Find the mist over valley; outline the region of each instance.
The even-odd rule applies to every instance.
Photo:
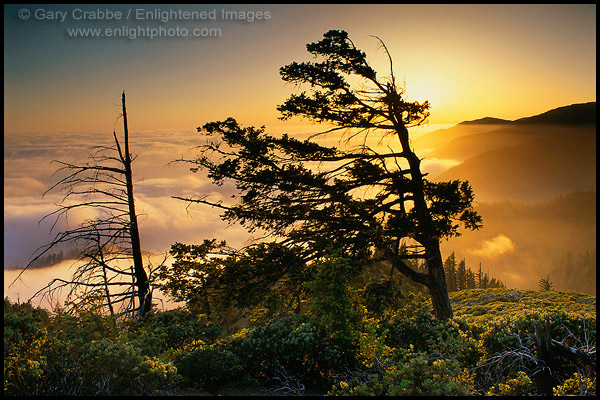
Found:
[[[423,154],[423,167],[433,181],[468,180],[473,187],[477,211],[483,218],[483,228],[476,231],[464,231],[462,236],[441,242],[443,257],[453,252],[475,271],[481,262],[482,269],[511,287],[535,289],[540,278],[548,276],[559,290],[576,290],[595,295],[596,202],[595,103],[564,107],[536,116],[513,121],[489,118],[466,122],[418,136],[412,139],[417,154]],[[144,249],[154,254],[165,253],[173,242],[199,243],[206,238],[226,239],[235,246],[245,244],[251,237],[242,227],[229,225],[219,219],[220,211],[207,206],[188,207],[171,196],[210,194],[216,199],[229,199],[237,190],[229,184],[217,188],[200,172],[193,175],[186,166],[169,163],[177,157],[194,154],[192,149],[201,139],[194,131],[161,132],[146,131],[132,135],[132,149],[138,156],[134,164],[137,182],[135,187],[136,199],[141,217],[141,236]],[[43,216],[52,211],[62,194],[53,192],[41,198],[42,193],[55,181],[53,159],[76,162],[86,158],[89,146],[110,143],[110,134],[93,132],[58,135],[47,141],[44,134],[5,135],[5,170],[4,269],[27,264],[34,250],[52,238],[49,234],[50,222],[37,223]],[[574,260],[586,253],[594,264],[592,281],[590,271],[584,278],[567,283],[563,266],[568,256]],[[68,224],[76,224],[90,215],[72,215]],[[33,278],[34,269],[26,275],[25,285],[34,287]],[[8,285],[5,272],[5,294]]]
[[[444,254],[454,251],[475,267],[480,261],[483,267],[512,287],[535,289],[540,278],[548,276],[561,290],[578,290],[595,295],[596,205],[596,102],[563,107],[538,115],[511,121],[490,117],[462,123],[447,129],[435,131],[413,140],[414,146],[427,152],[427,157],[456,160],[457,164],[431,177],[433,181],[468,180],[474,189],[477,210],[483,218],[483,228],[477,231],[465,231],[462,236],[441,243]],[[594,267],[578,284],[565,282],[565,260],[569,255],[574,258],[579,254],[592,254]],[[581,272],[575,269],[568,272],[575,276],[581,276]]]

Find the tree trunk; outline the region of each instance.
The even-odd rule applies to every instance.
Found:
[[[129,212],[130,226],[129,228],[130,232],[132,255],[134,263],[135,282],[140,308],[139,315],[143,315],[151,310],[152,302],[148,279],[146,272],[143,265],[140,240],[134,201],[132,172],[128,138],[128,128],[125,97],[124,91],[122,94],[122,108],[124,128],[124,162]]]
[[[450,302],[447,289],[443,262],[438,239],[433,226],[433,222],[426,203],[424,189],[423,175],[420,170],[420,160],[410,147],[408,129],[400,123],[396,128],[403,152],[406,153],[406,158],[409,164],[414,205],[418,220],[419,227],[417,235],[415,239],[422,244],[425,250],[425,256],[428,273],[427,287],[431,296],[435,317],[440,320],[444,320],[453,318],[453,313]]]
[[[544,326],[540,321],[534,321],[534,326],[537,345],[537,358],[544,362],[543,368],[541,372],[536,374],[535,381],[539,394],[543,396],[553,396],[553,388],[558,382],[553,373],[555,369],[556,365],[551,345],[550,327],[550,323],[547,318]]]
[[[427,264],[429,279],[428,290],[432,300],[432,304],[434,311],[435,317],[440,320],[444,320],[453,318],[453,311],[449,299],[441,253],[439,249],[439,244],[436,240],[436,244],[430,244],[428,250],[426,247],[426,255],[432,253]]]

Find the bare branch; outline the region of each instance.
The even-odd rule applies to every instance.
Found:
[[[58,205],[58,209],[44,216],[40,221],[50,218],[54,218],[50,231],[54,230],[59,222],[64,219],[67,223],[70,212],[79,209],[92,209],[99,215],[95,218],[85,220],[73,228],[56,233],[51,242],[38,248],[32,261],[20,272],[15,281],[42,256],[59,245],[74,245],[79,251],[79,263],[70,280],[54,279],[44,288],[35,293],[32,299],[46,291],[50,295],[68,286],[67,301],[75,307],[80,307],[102,298],[111,315],[117,312],[114,307],[117,303],[123,303],[121,315],[137,315],[150,309],[151,301],[147,276],[142,263],[134,201],[131,162],[136,158],[129,153],[128,132],[124,92],[122,100],[125,146],[123,150],[113,129],[114,146],[93,146],[89,155],[89,162],[80,165],[54,160],[60,166],[55,173],[66,172],[65,176],[52,185],[43,195],[55,190],[65,191],[64,196]],[[135,271],[130,266],[119,267],[118,261],[133,261]],[[135,299],[139,299],[137,308]]]

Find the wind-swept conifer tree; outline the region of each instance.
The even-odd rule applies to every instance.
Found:
[[[278,108],[284,120],[297,116],[330,126],[318,135],[325,136],[343,133],[343,147],[330,147],[319,144],[314,138],[301,141],[286,135],[276,137],[265,133],[265,128],[241,127],[235,119],[207,123],[198,130],[215,139],[201,146],[202,152],[198,158],[186,161],[193,164],[192,170],[205,169],[216,184],[233,181],[240,193],[234,204],[225,204],[206,198],[183,198],[192,202],[208,204],[224,209],[223,218],[246,226],[251,230],[262,229],[280,239],[282,243],[301,247],[307,263],[322,256],[330,246],[343,250],[346,256],[364,260],[388,260],[394,269],[428,288],[436,317],[440,319],[452,318],[453,314],[448,295],[439,240],[458,234],[459,224],[474,230],[481,226],[481,217],[471,208],[474,197],[469,183],[460,181],[430,182],[421,169],[421,160],[411,147],[408,128],[423,124],[429,118],[429,102],[408,102],[394,75],[392,59],[383,42],[378,40],[389,57],[390,73],[382,77],[370,66],[365,53],[355,47],[345,31],[331,30],[319,42],[307,44],[307,50],[315,57],[314,61],[289,64],[279,69],[283,80],[309,89],[292,95]],[[387,137],[394,139],[387,152],[371,147],[371,138],[378,142]],[[423,273],[410,267],[408,260],[419,260]]]

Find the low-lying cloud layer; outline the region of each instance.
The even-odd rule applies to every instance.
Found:
[[[196,153],[194,147],[205,143],[205,139],[194,130],[185,132],[148,132],[131,134],[131,151],[138,156],[134,162],[136,208],[139,214],[141,239],[144,250],[164,254],[174,242],[194,244],[210,238],[224,239],[235,248],[246,243],[251,237],[243,227],[222,221],[220,217],[221,210],[198,204],[190,205],[171,196],[189,197],[209,195],[212,200],[228,201],[235,192],[234,184],[215,186],[202,172],[192,173],[187,164],[171,162],[181,158],[193,158]],[[553,262],[569,252],[577,252],[595,248],[595,218],[590,220],[587,203],[582,207],[567,207],[573,211],[581,211],[582,217],[563,217],[561,212],[547,208],[523,208],[515,203],[479,204],[475,206],[484,218],[484,227],[476,232],[464,231],[462,236],[441,243],[444,258],[454,251],[459,259],[465,257],[468,266],[475,271],[481,262],[482,268],[511,287],[536,288],[538,280],[546,275]],[[27,264],[36,249],[52,240],[55,233],[67,227],[65,221],[59,222],[54,233],[49,233],[53,219],[37,224],[43,216],[55,210],[65,193],[51,192],[42,198],[42,194],[62,175],[52,175],[60,165],[50,162],[55,159],[78,164],[86,163],[90,145],[112,145],[112,133],[105,132],[46,136],[42,134],[16,135],[5,135],[4,186],[4,267]],[[423,170],[432,176],[456,164],[455,160],[430,158],[426,156],[422,163]],[[71,228],[94,214],[90,211],[70,214],[68,223]],[[25,285],[41,287],[48,282],[29,282]],[[298,135],[290,131],[295,137],[303,138],[309,135]],[[298,132],[307,127],[295,127]],[[329,139],[328,145],[337,145]],[[34,277],[33,271],[26,276]]]
[[[512,240],[508,237],[502,234],[501,234],[489,240],[483,240],[478,248],[469,249],[467,250],[469,253],[482,258],[493,259],[498,257],[504,254],[512,252],[515,250],[515,246]]]
[[[199,144],[200,136],[194,132],[161,133],[157,132],[138,134],[134,132],[131,136],[131,151],[137,155],[133,165],[136,183],[134,189],[137,210],[140,214],[140,228],[143,249],[153,252],[165,252],[174,242],[197,243],[206,238],[215,238],[227,239],[233,245],[240,245],[248,240],[248,234],[243,228],[226,224],[219,217],[220,210],[198,205],[187,206],[185,202],[171,197],[213,194],[215,199],[233,194],[231,186],[216,187],[201,173],[193,174],[185,164],[170,162],[183,156],[189,157],[195,154],[190,149]],[[42,198],[42,194],[63,175],[52,175],[60,165],[50,162],[56,160],[81,164],[87,162],[88,148],[92,145],[110,145],[111,133],[91,133],[87,134],[45,137],[41,134],[21,135],[8,135],[5,139],[4,182],[4,267],[27,264],[36,248],[51,240],[50,228],[52,220],[37,224],[43,216],[57,209],[56,205],[65,194],[59,191],[52,191]],[[68,221],[70,227],[74,227],[86,218],[93,217],[93,210],[70,214]],[[55,230],[64,229],[66,221],[61,221]]]

